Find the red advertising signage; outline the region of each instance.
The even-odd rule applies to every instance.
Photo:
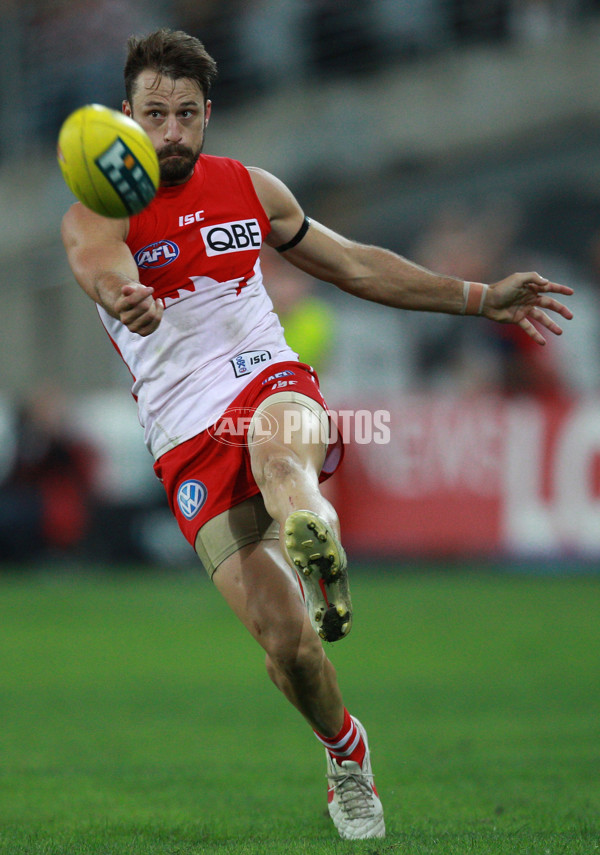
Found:
[[[572,402],[487,397],[469,398],[409,395],[389,403],[357,409],[338,408],[334,413],[347,443],[345,461],[328,488],[340,516],[346,548],[375,556],[402,554],[409,556],[544,555],[600,555],[600,401],[586,399]]]

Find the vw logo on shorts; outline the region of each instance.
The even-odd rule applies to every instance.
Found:
[[[206,486],[200,481],[194,479],[190,479],[183,482],[179,487],[177,494],[177,502],[183,516],[188,520],[192,520],[197,514],[203,506],[206,500],[208,492]]]

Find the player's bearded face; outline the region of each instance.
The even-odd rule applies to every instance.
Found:
[[[161,183],[167,186],[186,182],[191,176],[203,147],[205,131],[211,113],[211,104],[196,81],[188,78],[172,78],[149,67],[139,74],[132,89],[131,101],[124,101],[123,110],[137,121],[147,133],[156,151],[159,163]]]
[[[202,145],[195,151],[188,146],[178,143],[168,143],[157,151],[159,161],[161,182],[166,184],[183,182],[191,174],[201,152]]]

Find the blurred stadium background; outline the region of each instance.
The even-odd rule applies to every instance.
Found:
[[[71,110],[91,100],[119,108],[126,37],[165,24],[200,36],[220,65],[206,150],[271,170],[291,186],[309,215],[353,238],[387,246],[443,273],[493,282],[516,269],[533,269],[577,289],[569,303],[577,314],[563,337],[538,350],[517,331],[478,320],[399,313],[362,303],[298,275],[270,253],[263,262],[289,338],[318,369],[326,396],[334,411],[389,412],[390,443],[372,442],[356,417],[346,464],[330,488],[342,518],[347,546],[355,556],[452,559],[487,558],[593,569],[600,554],[600,63],[600,2],[585,0],[167,0],[3,0],[0,34],[0,265],[5,306],[0,317],[0,566],[93,561],[179,565],[197,561],[172,522],[142,440],[125,373],[102,330],[93,308],[68,271],[59,237],[60,218],[71,200],[55,162],[57,128]]]

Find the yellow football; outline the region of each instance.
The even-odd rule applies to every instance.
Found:
[[[159,165],[157,155],[147,134],[137,122],[120,112],[98,104],[88,104],[77,109],[66,118],[59,132],[57,151],[58,162],[67,185],[80,202],[92,210],[106,217],[123,218],[138,213],[150,203],[156,194],[159,182]]]

